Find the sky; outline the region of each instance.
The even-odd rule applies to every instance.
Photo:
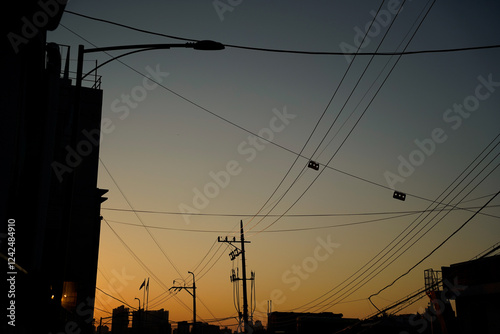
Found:
[[[215,40],[227,46],[223,51],[207,51],[179,48],[142,52],[112,61],[97,70],[102,77],[103,104],[98,188],[110,189],[103,204],[95,319],[105,318],[124,301],[133,308],[144,303],[141,282],[150,277],[149,309],[167,309],[172,321],[192,320],[192,296],[185,290],[168,290],[174,286],[191,286],[193,273],[196,279],[197,319],[235,328],[238,302],[234,297],[239,291],[229,279],[233,269],[242,277],[240,255],[233,262],[228,254],[235,248],[217,241],[218,236],[239,239],[239,223],[243,220],[248,277],[254,271],[253,319],[265,323],[269,300],[273,311],[324,312],[344,313],[344,317],[364,318],[378,311],[367,299],[413,267],[412,271],[370,299],[380,309],[424,287],[424,270],[469,260],[499,241],[500,198],[495,198],[478,215],[472,216],[496,194],[500,180],[499,162],[500,90],[499,48],[457,52],[367,56],[323,55],[241,49],[227,45],[282,50],[340,52],[398,52],[498,45],[500,5],[495,1],[436,1],[422,21],[432,2],[408,0],[399,13],[400,1],[206,1],[70,1],[65,10],[145,30],[191,40]],[[71,46],[71,68],[75,70],[78,44],[86,48],[149,43],[186,43],[182,40],[144,33],[66,13],[58,29],[48,34],[48,41]],[[85,54],[85,72],[122,52]],[[428,301],[425,297],[402,311],[408,313],[422,312]],[[394,190],[407,194],[405,202],[392,197]],[[319,163],[319,169],[306,168],[309,160]],[[444,245],[438,246],[465,223]]]

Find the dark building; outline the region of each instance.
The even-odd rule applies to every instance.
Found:
[[[113,334],[128,334],[129,332],[128,328],[129,322],[129,310],[127,307],[126,309],[124,305],[122,305],[117,308],[113,309],[112,316],[112,323],[111,327],[112,331]]]
[[[442,267],[443,286],[448,288],[447,294],[450,299],[455,299],[456,303],[457,329],[457,333],[482,333],[487,334],[500,333],[500,323],[499,319],[500,313],[500,255],[485,257],[470,261],[450,265],[449,267]]]
[[[281,333],[292,334],[313,333],[317,334],[326,333],[330,333],[341,330],[350,325],[358,321],[357,319],[344,319],[342,314],[335,314],[330,312],[316,313],[277,312],[273,312],[268,315],[268,333]]]
[[[105,325],[98,325],[96,329],[95,334],[107,334],[111,331],[109,331],[109,327]]]
[[[9,2],[3,13],[2,28],[2,48],[0,65],[2,72],[2,117],[0,133],[3,157],[0,172],[0,218],[2,222],[0,233],[0,251],[8,257],[10,283],[2,279],[2,291],[13,291],[12,297],[2,299],[0,307],[9,311],[14,326],[3,320],[1,327],[1,333],[74,333],[89,334],[93,332],[93,315],[100,229],[100,207],[105,191],[97,189],[97,182],[102,96],[101,89],[83,87],[78,95],[67,70],[62,74],[61,48],[53,43],[46,44],[46,31],[57,29],[66,1],[23,1]],[[11,233],[11,245],[7,243],[6,233]],[[77,94],[83,103],[76,103]]]
[[[171,326],[169,322],[169,312],[163,309],[158,310],[145,310],[134,311],[132,317],[132,333],[143,334],[171,334]]]
[[[194,333],[199,334],[220,334],[221,332],[220,327],[216,325],[212,325],[207,323],[197,322],[196,324],[196,328]]]
[[[189,323],[186,321],[181,321],[177,323],[177,329],[174,330],[174,333],[177,334],[188,334],[190,333],[189,328]]]

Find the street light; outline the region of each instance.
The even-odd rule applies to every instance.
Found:
[[[225,49],[224,45],[218,42],[207,40],[202,40],[202,41],[183,43],[157,44],[124,45],[96,48],[85,49],[83,45],[79,45],[78,54],[76,85],[77,89],[81,88],[82,81],[87,75],[108,63],[119,58],[135,53],[153,50],[177,48],[191,48],[197,50],[211,51],[216,50],[221,50]],[[114,57],[101,64],[84,75],[83,74],[83,66],[84,54],[90,53],[123,50],[130,50],[134,50]]]
[[[140,331],[141,326],[142,318],[141,314],[140,299],[136,297],[135,300],[136,298],[139,302],[139,308],[137,312],[138,326]]]

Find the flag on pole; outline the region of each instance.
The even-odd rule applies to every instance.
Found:
[[[141,285],[139,289],[140,290],[145,286],[146,280],[146,278]]]

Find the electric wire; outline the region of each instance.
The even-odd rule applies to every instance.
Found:
[[[328,303],[327,306],[331,306],[335,305],[334,302],[347,293],[351,291],[362,283],[364,284],[352,292],[346,297],[344,299],[361,288],[363,286],[370,281],[379,274],[397,259],[397,258],[392,261],[373,276],[369,279],[367,278],[371,275],[379,268],[383,265],[395,255],[406,245],[422,231],[437,215],[436,215],[422,228],[402,246],[387,259],[372,271],[364,278],[350,289],[343,294],[332,302]],[[376,264],[382,260],[386,256],[399,244],[429,216],[430,211],[422,220],[397,243],[390,249],[378,260],[356,278],[355,280],[359,279],[363,275]],[[438,196],[438,198],[442,196],[469,168],[477,160],[496,139],[498,135],[494,140],[490,142],[482,152],[465,168],[460,175],[456,177],[454,181]],[[395,238],[380,252],[368,262],[363,266],[363,268],[367,265],[377,257],[394,242],[412,225],[417,221],[415,219],[413,223],[412,223]],[[402,253],[398,255],[398,258],[411,247],[419,240],[423,237],[423,234],[420,238],[411,245]],[[460,181],[454,189],[450,190],[449,194],[457,188],[465,179],[472,171],[468,175],[464,177],[462,181]],[[475,188],[468,192],[464,197],[465,199]],[[424,235],[428,233],[437,223],[436,222]],[[339,291],[340,292],[355,281],[353,281]],[[477,163],[473,170],[478,167],[482,160],[478,163]],[[474,180],[473,178],[466,187],[471,184]],[[478,184],[482,183],[490,173]],[[331,298],[339,292],[327,298],[327,300]],[[457,194],[450,202],[454,200],[458,196]],[[376,309],[376,307],[370,299],[370,301]],[[480,172],[484,171],[487,166]],[[490,150],[489,155],[492,150]],[[448,194],[445,198],[449,196]],[[417,219],[421,218],[419,216]],[[368,279],[365,283],[364,281]],[[341,283],[342,285],[345,281]],[[347,279],[349,279],[353,276],[352,276]]]
[[[352,282],[348,284],[339,291],[331,296],[324,299],[323,301],[319,302],[315,305],[311,306],[308,310],[326,302],[326,300],[330,299],[362,277],[365,273],[384,258],[414,230],[415,230],[418,225],[422,223],[425,219],[434,210],[431,210],[418,224],[403,237],[391,248],[384,253],[381,257],[362,273],[357,276]],[[397,236],[385,247],[362,267],[357,271],[345,280],[335,287],[330,290],[326,293],[312,301],[302,306],[303,307],[324,297],[352,278],[352,277],[358,273],[381,254],[393,243],[401,237],[422,215],[420,215]],[[498,137],[497,135],[481,152],[454,180],[436,199],[437,202],[441,196],[452,187],[453,183],[460,179],[464,174],[481,156],[496,140]],[[375,277],[370,278],[367,282],[363,283],[363,282],[379,268],[388,261],[386,260],[380,265],[376,268],[366,277],[346,292],[351,291],[361,283],[364,285]],[[362,286],[357,289],[351,293],[351,294],[361,288]],[[464,179],[458,183],[460,184],[466,178],[464,176]],[[396,251],[391,257],[395,255],[398,252]],[[330,306],[336,304],[329,303]],[[474,169],[480,164],[478,163]],[[377,275],[382,271],[380,271],[375,275]],[[491,149],[488,154],[492,152]],[[469,195],[467,194],[464,198],[465,198]],[[400,247],[399,251],[403,247]],[[417,232],[415,235],[419,234]],[[339,299],[337,298],[335,301]]]
[[[400,279],[405,276],[409,273],[420,264],[428,258],[441,247],[449,240],[469,223],[477,214],[476,213],[468,219],[458,228],[445,239],[429,253],[411,267],[404,273],[396,278],[394,281],[387,285],[376,293],[371,295],[369,298],[377,295],[394,284]],[[500,194],[500,190],[486,202],[478,211],[479,213],[483,209]]]
[[[120,60],[116,60],[121,64],[143,77],[153,82],[159,86],[187,102],[225,122],[250,134],[268,143],[300,157],[306,160],[310,160],[308,157],[301,155],[294,151],[284,146],[269,140],[223,117],[172,90],[160,83],[149,77]],[[319,162],[319,165],[323,167],[337,172],[342,174],[388,190],[394,190],[390,187],[353,174]],[[96,47],[98,47],[68,27],[61,23],[60,25],[86,42]],[[429,199],[412,193],[406,192],[407,195],[419,199],[430,202],[433,202]],[[104,51],[109,57],[114,57],[109,53]]]
[[[396,307],[402,304],[406,301],[410,302],[408,305],[404,305],[398,309],[397,309],[389,314],[394,315],[426,296],[424,293],[427,291],[427,288],[424,286],[419,289],[396,301],[382,310],[378,310],[378,311],[364,318],[364,320],[375,318],[377,316],[382,314],[386,314],[387,311]],[[351,325],[335,333],[340,333],[346,330],[358,325],[362,323],[362,319],[353,325]],[[476,256],[472,260],[478,258],[482,253],[489,251],[487,250],[483,251]],[[364,298],[362,299],[352,301],[354,302],[364,301],[368,299]],[[442,281],[441,280],[437,282],[436,281],[435,285],[439,285]],[[495,193],[491,194],[495,196]],[[374,306],[370,304],[370,306]]]
[[[204,256],[196,266],[191,270],[193,273],[196,272],[199,267],[203,262],[217,243],[215,240],[209,249],[205,254]]]
[[[107,277],[102,270],[98,267],[98,271],[108,284],[108,288],[109,287],[113,290],[112,292],[116,293],[120,299],[124,300],[126,299],[121,295],[121,293],[115,289]],[[108,306],[110,306],[109,304],[108,302]]]
[[[372,259],[355,273],[338,285],[326,293],[299,308],[302,308],[322,298],[336,289],[350,279],[360,271],[374,259]],[[423,17],[418,25],[414,30],[412,35],[406,44],[404,48],[405,49],[407,48],[426,17],[432,7],[433,3],[427,10],[426,14]],[[368,105],[366,107],[364,111],[365,112],[383,85],[394,69],[401,57],[398,57],[395,63],[393,64],[391,69],[380,86]],[[309,309],[315,307],[314,305],[308,308]],[[380,253],[373,257],[376,258]],[[323,170],[319,173],[321,174]],[[316,178],[313,182],[317,179]],[[358,120],[359,122],[359,117]]]
[[[96,287],[97,290],[106,295],[122,303],[132,309],[137,310],[137,308],[130,305],[126,302],[123,300],[121,300],[110,294],[106,292],[98,287]]]
[[[428,210],[424,211],[412,212],[394,215],[390,217],[372,219],[355,222],[343,223],[332,225],[321,226],[313,227],[309,227],[290,229],[269,230],[262,232],[265,233],[297,232],[326,229],[360,225],[372,223],[377,222],[382,222],[390,220],[409,216],[424,212],[428,212]],[[146,227],[153,229],[168,230],[186,232],[186,231],[193,232],[216,233],[230,233],[233,232],[229,230],[227,231],[219,230],[215,231],[211,230],[193,230],[179,229],[159,226],[147,225]],[[139,227],[143,228],[145,226],[126,222],[111,220],[107,220],[110,222],[119,224],[132,226]]]
[[[339,151],[350,136],[358,124],[381,89],[391,74],[401,58],[401,55],[397,57],[397,58],[392,67],[382,82],[369,102],[350,130],[337,149],[326,164],[328,166]],[[310,184],[294,202],[288,208],[283,214],[285,214],[293,208],[307,192],[322,174],[324,170],[323,168]],[[421,25],[424,21],[428,13],[432,7],[432,4],[428,11],[406,44],[403,50],[407,48],[413,39],[419,29]],[[262,230],[256,233],[257,234],[261,232],[266,230],[282,218],[279,217]]]
[[[159,83],[155,82],[157,84],[174,94],[192,104],[210,113],[224,121],[245,131],[263,140],[287,151],[293,154],[297,155],[297,153],[285,147],[270,141],[254,133],[253,132],[238,125],[213,113],[190,100],[176,93],[165,87]],[[390,187],[362,178],[344,171],[342,171],[327,165],[323,165],[320,163],[323,167],[331,169],[338,172],[373,184],[387,189],[392,190]],[[95,45],[91,43],[87,40],[72,30],[62,24],[61,26],[76,35],[90,44]],[[194,41],[196,40],[188,39],[178,38],[174,36],[170,36],[163,34],[157,34],[166,37],[179,39],[189,41]],[[145,77],[145,75],[132,68],[126,64],[118,60],[119,62],[128,67],[142,76]],[[423,200],[430,201],[429,199],[419,196],[412,194],[406,193],[412,196]],[[79,15],[91,19],[96,19],[91,17],[80,14],[74,12],[68,11],[70,14]],[[490,48],[493,46],[488,46],[486,47],[479,47],[482,48]],[[302,158],[307,159],[305,156],[301,156]],[[110,23],[115,24],[117,23],[111,22],[107,22]],[[109,53],[105,53],[112,57]],[[151,78],[147,78],[153,81],[154,82]],[[433,52],[438,50],[434,50]]]
[[[267,48],[263,48],[230,44],[222,44],[227,47],[246,50],[268,52],[297,54],[320,55],[333,55],[340,56],[353,55],[371,56],[376,55],[383,56],[406,55],[418,54],[439,53],[459,52],[466,51],[500,48],[500,45],[491,45],[442,49],[420,50],[397,52],[354,52],[356,53],[348,52],[313,51],[290,50]],[[196,42],[199,40],[160,33],[144,29],[137,28],[132,26],[90,16],[68,10],[64,10],[64,12],[91,20],[97,21],[113,25],[143,33],[189,42]]]
[[[106,219],[107,218],[103,218],[104,221],[111,230],[126,249],[132,256],[134,259],[156,282],[161,287],[166,291],[168,291],[168,287],[164,285],[164,284],[157,276],[133,251],[119,235],[112,227]],[[175,295],[172,297],[175,297],[176,301],[180,303],[183,307],[190,311],[192,310],[181,300],[177,297]]]
[[[268,143],[300,157],[308,161],[308,157],[301,155],[294,151],[284,146],[269,140],[217,114],[191,100],[177,93],[160,83],[149,77],[120,60],[116,60],[120,63],[134,72],[147,79],[187,102],[225,122],[238,128]],[[359,180],[388,190],[393,191],[391,187],[367,179],[325,164],[319,163],[320,166]],[[61,23],[60,25],[86,42],[96,47],[98,47],[68,27]],[[422,200],[429,202],[433,202],[432,200],[416,194],[406,192],[407,195]],[[114,57],[109,53],[104,51],[109,57]],[[195,216],[195,213],[191,214]]]
[[[433,254],[447,242],[456,234],[470,222],[477,214],[475,213],[454,231],[445,239],[430,252],[421,259],[411,267],[404,273],[399,276],[392,282],[381,289],[376,293],[371,295],[370,298],[377,295],[386,289],[390,287],[400,279],[408,274],[420,264],[423,262]],[[496,198],[500,192],[499,191],[489,199],[478,211],[479,212],[489,205],[488,204]]]
[[[389,265],[396,260],[429,232],[451,212],[447,211],[441,218],[416,240],[404,251],[393,260]],[[459,192],[454,196],[452,200],[459,196],[490,164],[500,155],[499,152],[470,182]],[[474,187],[462,198],[465,198],[476,189],[478,185],[484,182],[491,174],[494,171],[500,166],[500,164],[496,164],[498,165],[492,170]],[[500,143],[499,141],[482,160],[477,163],[476,167],[469,172],[450,193],[456,189],[472,172],[492,151]],[[393,284],[398,280],[410,272],[415,267],[412,267],[408,272],[404,274],[399,277],[391,284],[387,286],[381,290],[377,293],[369,297],[369,301],[371,297],[377,295],[384,290]],[[415,234],[415,236],[419,233],[440,214],[438,213],[425,225]],[[485,208],[485,206],[483,206],[471,217],[475,217],[477,214],[479,212]],[[411,239],[410,238],[400,249],[406,245]],[[497,195],[495,195],[491,198],[493,198]],[[421,262],[417,263],[420,264]]]
[[[145,225],[141,217],[136,213],[137,214],[135,214],[140,223],[144,226],[146,231],[159,249],[168,262],[181,277],[183,277],[176,265],[173,262],[162,247],[160,245],[155,236],[149,230]],[[127,197],[110,172],[106,165],[103,161],[99,156],[99,160],[107,173],[118,190],[129,206],[129,207],[133,209],[133,207],[131,203]]]
[[[161,251],[164,256],[180,276],[183,277],[179,270],[171,260],[153,235],[146,226],[142,220],[139,215],[136,214],[136,216],[151,237],[155,243]],[[100,161],[106,171],[121,194],[129,206],[133,209],[133,207],[130,202],[121,189],[107,167],[104,163],[100,157],[99,159]],[[176,295],[170,295],[173,297],[179,302],[189,309],[189,307],[182,302]],[[155,280],[159,283],[159,279],[154,275]],[[164,290],[168,290],[167,287],[162,284]],[[150,270],[148,272],[152,273]]]
[[[404,214],[419,213],[427,210],[409,210],[407,211],[401,211],[357,212],[331,213],[305,214],[287,214],[283,217],[290,218],[326,217],[360,216],[380,215],[399,214]],[[150,214],[169,215],[191,215],[191,213],[176,212],[170,211],[144,210],[116,208],[101,208],[101,210],[105,210],[123,212],[133,212]],[[226,217],[251,217],[253,214],[240,214],[218,213],[199,213],[195,215],[203,216]],[[452,204],[445,207],[444,210],[458,210],[471,211],[478,208],[477,206],[465,207],[461,207],[456,204]],[[462,204],[468,202],[475,201],[492,195],[494,194],[484,195],[483,196],[465,201],[462,201]],[[270,217],[279,217],[280,214],[260,214],[256,217],[261,217],[265,216]],[[484,215],[496,218],[500,218],[500,216],[482,213]],[[229,233],[234,231],[216,231],[222,233]],[[497,207],[496,205],[489,207]],[[432,210],[431,208],[426,211]]]
[[[354,62],[356,55],[354,58],[349,64],[342,77],[340,81],[329,100],[321,115],[299,153],[275,189],[262,206],[258,211],[245,225],[246,226],[260,213],[269,202],[281,186],[293,168],[296,164],[300,156],[307,146],[312,137],[316,131],[323,118],[327,112],[331,104],[336,96],[338,91],[342,85]],[[304,170],[305,166],[297,177],[287,189],[279,198],[274,205],[268,212],[269,214],[277,206],[296,182]],[[256,224],[249,229],[249,231],[253,229],[268,216],[264,215]],[[338,113],[333,122],[332,125],[333,126],[344,109],[341,109]],[[367,35],[365,34],[361,43],[357,50],[358,53]],[[378,14],[385,0],[382,0],[380,5],[377,11],[377,16]],[[370,28],[373,23],[375,21],[371,21]]]

